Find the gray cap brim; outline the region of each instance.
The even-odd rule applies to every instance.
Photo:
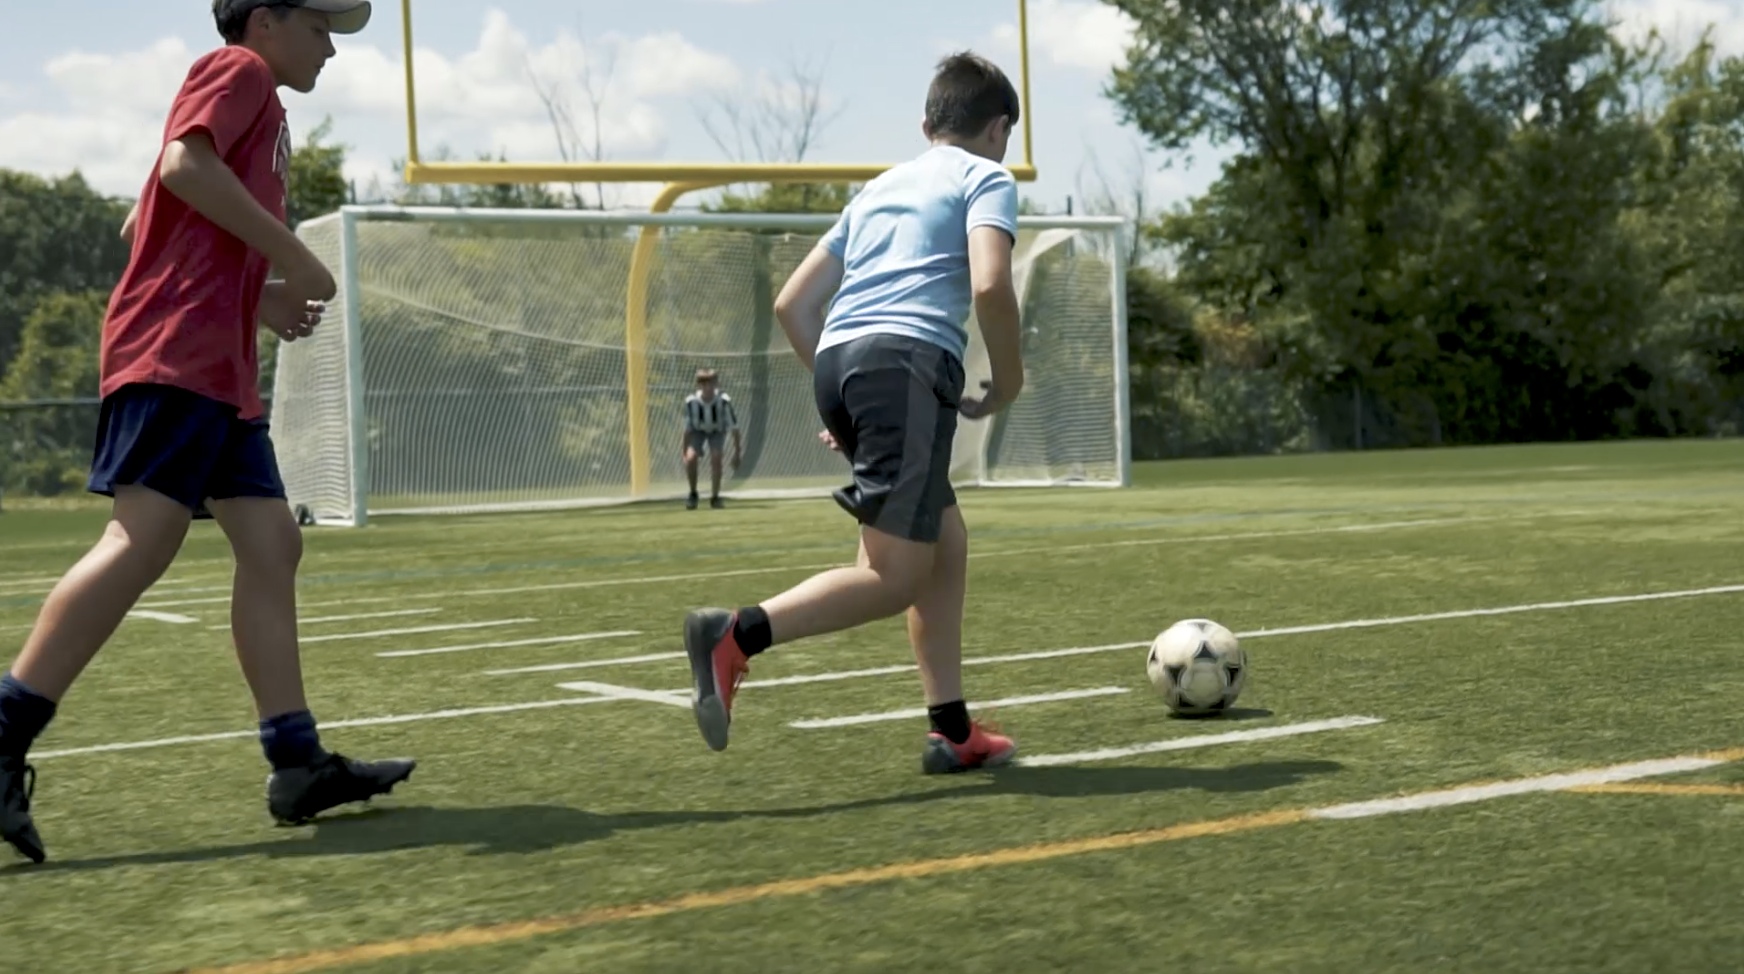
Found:
[[[354,34],[363,30],[370,20],[372,12],[372,4],[367,0],[302,0],[300,5],[308,9],[328,14],[330,31],[335,34]]]

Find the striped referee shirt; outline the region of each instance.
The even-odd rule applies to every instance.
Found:
[[[686,427],[688,431],[710,434],[730,431],[738,428],[736,410],[729,396],[723,392],[717,392],[713,399],[705,401],[698,393],[692,393],[684,402]]]

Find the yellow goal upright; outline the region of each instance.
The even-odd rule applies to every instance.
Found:
[[[412,0],[401,0],[408,146],[403,178],[407,185],[514,185],[571,183],[656,183],[664,185],[648,209],[655,214],[667,213],[680,198],[692,192],[742,183],[849,183],[869,181],[894,165],[885,163],[591,162],[423,161],[419,145]],[[647,495],[652,477],[648,429],[647,301],[648,279],[662,227],[644,224],[632,253],[627,285],[624,320],[626,428],[630,463],[630,491],[633,498]],[[1008,167],[1018,181],[1033,182],[1037,176],[1033,153],[1027,0],[1016,0],[1019,50],[1019,86],[1023,109],[1021,116],[1021,161]]]

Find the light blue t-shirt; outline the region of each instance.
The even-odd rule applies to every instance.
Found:
[[[844,261],[844,278],[828,312],[819,350],[870,334],[903,334],[939,345],[962,360],[968,340],[966,323],[971,310],[972,292],[968,253],[968,234],[977,227],[990,226],[1005,230],[1015,241],[1018,198],[1014,177],[1002,165],[953,146],[935,146],[915,159],[892,168],[868,183],[851,201],[822,241],[830,252]]]

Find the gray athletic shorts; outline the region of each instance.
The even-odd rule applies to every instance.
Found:
[[[703,455],[705,443],[711,455],[722,455],[724,448],[727,434],[724,430],[710,433],[697,430],[687,430],[685,436],[685,444],[687,449],[696,451],[699,456]]]
[[[963,364],[947,350],[922,340],[892,335],[871,335],[821,350],[815,362],[814,384],[817,406],[824,423],[852,463],[853,483],[834,492],[836,502],[865,525],[898,537],[921,542],[937,542],[943,513],[958,502],[948,476],[964,381]]]

